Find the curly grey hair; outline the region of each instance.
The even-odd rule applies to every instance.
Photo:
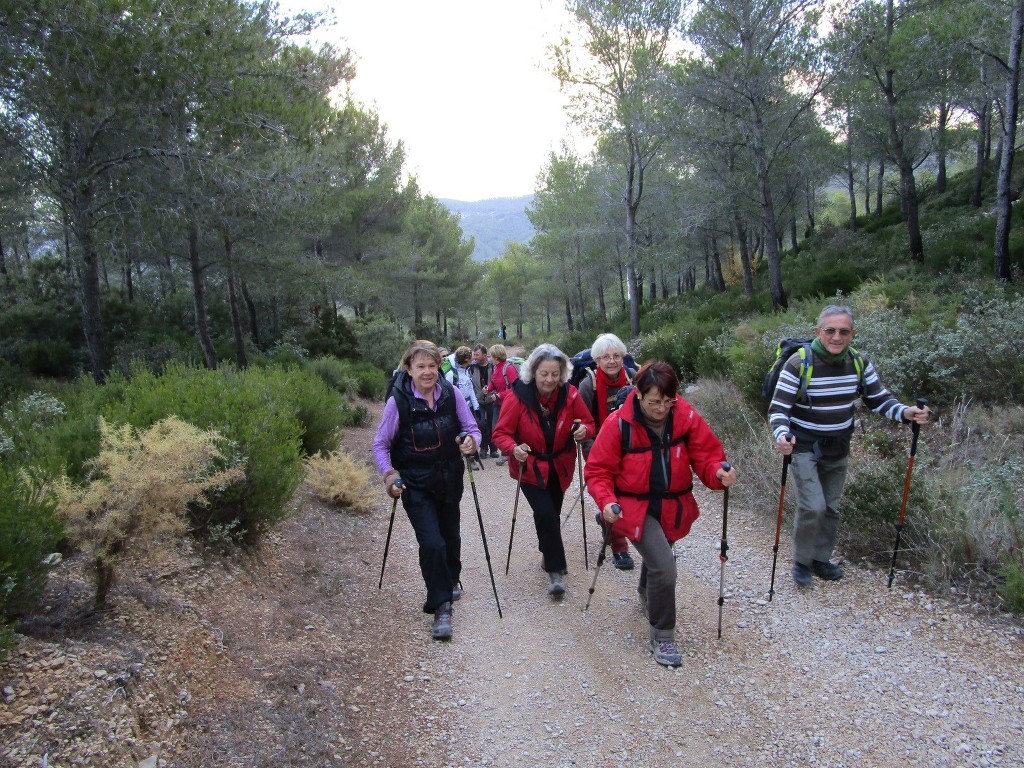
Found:
[[[568,356],[554,345],[549,343],[544,343],[537,346],[529,355],[520,372],[520,377],[524,383],[528,384],[532,381],[537,369],[541,363],[550,360],[558,361],[560,368],[560,384],[567,384],[570,368],[570,364]]]

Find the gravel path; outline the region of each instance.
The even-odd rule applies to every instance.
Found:
[[[717,639],[722,493],[698,492],[702,513],[691,535],[677,545],[679,571],[677,640],[685,661],[676,671],[657,666],[646,646],[647,630],[635,590],[637,572],[619,572],[607,562],[601,571],[589,611],[583,613],[599,545],[597,524],[588,526],[591,571],[584,571],[579,505],[563,528],[570,568],[564,600],[548,598],[529,507],[521,499],[509,574],[504,570],[515,485],[505,468],[486,460],[486,469],[474,473],[504,618],[498,620],[470,489],[463,499],[464,598],[455,606],[453,641],[445,644],[429,641],[429,617],[416,612],[422,594],[411,528],[396,524],[384,593],[399,609],[386,626],[406,648],[406,666],[380,671],[376,686],[397,689],[417,713],[414,732],[400,734],[413,766],[678,766],[709,762],[725,766],[1024,766],[1024,677],[1020,626],[901,586],[899,575],[890,593],[884,572],[847,565],[847,576],[838,583],[817,582],[812,590],[798,593],[789,576],[788,541],[781,546],[774,600],[766,603],[774,523],[731,505],[722,640]],[[385,529],[383,521],[369,551],[380,552]],[[588,518],[595,507],[587,496]]]

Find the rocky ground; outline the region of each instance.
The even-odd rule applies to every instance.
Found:
[[[520,505],[509,571],[504,573],[515,484],[506,471],[490,461],[474,474],[503,619],[498,616],[472,495],[468,489],[462,504],[466,595],[456,606],[452,642],[431,642],[413,535],[399,507],[382,588],[377,587],[390,507],[382,491],[371,515],[337,511],[300,491],[291,517],[248,557],[218,561],[192,553],[130,565],[120,577],[109,612],[90,615],[88,581],[73,558],[54,574],[43,612],[26,623],[10,658],[0,666],[0,766],[373,766],[446,768],[480,766],[804,766],[1024,766],[1024,657],[1020,622],[992,615],[960,595],[925,595],[899,574],[891,592],[883,572],[848,563],[846,579],[797,593],[789,576],[788,546],[784,536],[774,600],[767,602],[774,524],[765,513],[731,506],[722,639],[717,638],[722,493],[699,492],[703,513],[690,536],[678,545],[681,667],[671,671],[653,663],[635,590],[636,573],[602,568],[589,610],[584,613],[599,543],[596,525],[588,526],[590,571],[584,570],[580,509],[570,511],[564,531],[571,566],[564,600],[548,598],[528,506]],[[349,430],[344,444],[368,461],[373,428]]]

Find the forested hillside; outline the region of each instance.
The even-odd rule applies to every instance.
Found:
[[[458,216],[464,239],[473,239],[475,246],[472,256],[474,261],[483,262],[503,254],[509,243],[527,244],[534,235],[534,229],[525,211],[532,201],[532,196],[514,198],[498,198],[471,202],[446,199],[439,200]]]

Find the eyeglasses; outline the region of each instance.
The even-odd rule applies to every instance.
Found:
[[[645,407],[653,409],[666,409],[671,407],[674,403],[674,399],[658,400],[652,400],[644,398],[641,398],[641,402]]]
[[[623,355],[616,353],[609,353],[596,358],[599,362],[611,362],[613,361],[618,362],[623,360]]]
[[[830,337],[838,335],[843,338],[851,337],[853,330],[850,328],[836,328],[828,327],[821,330],[823,334]]]

